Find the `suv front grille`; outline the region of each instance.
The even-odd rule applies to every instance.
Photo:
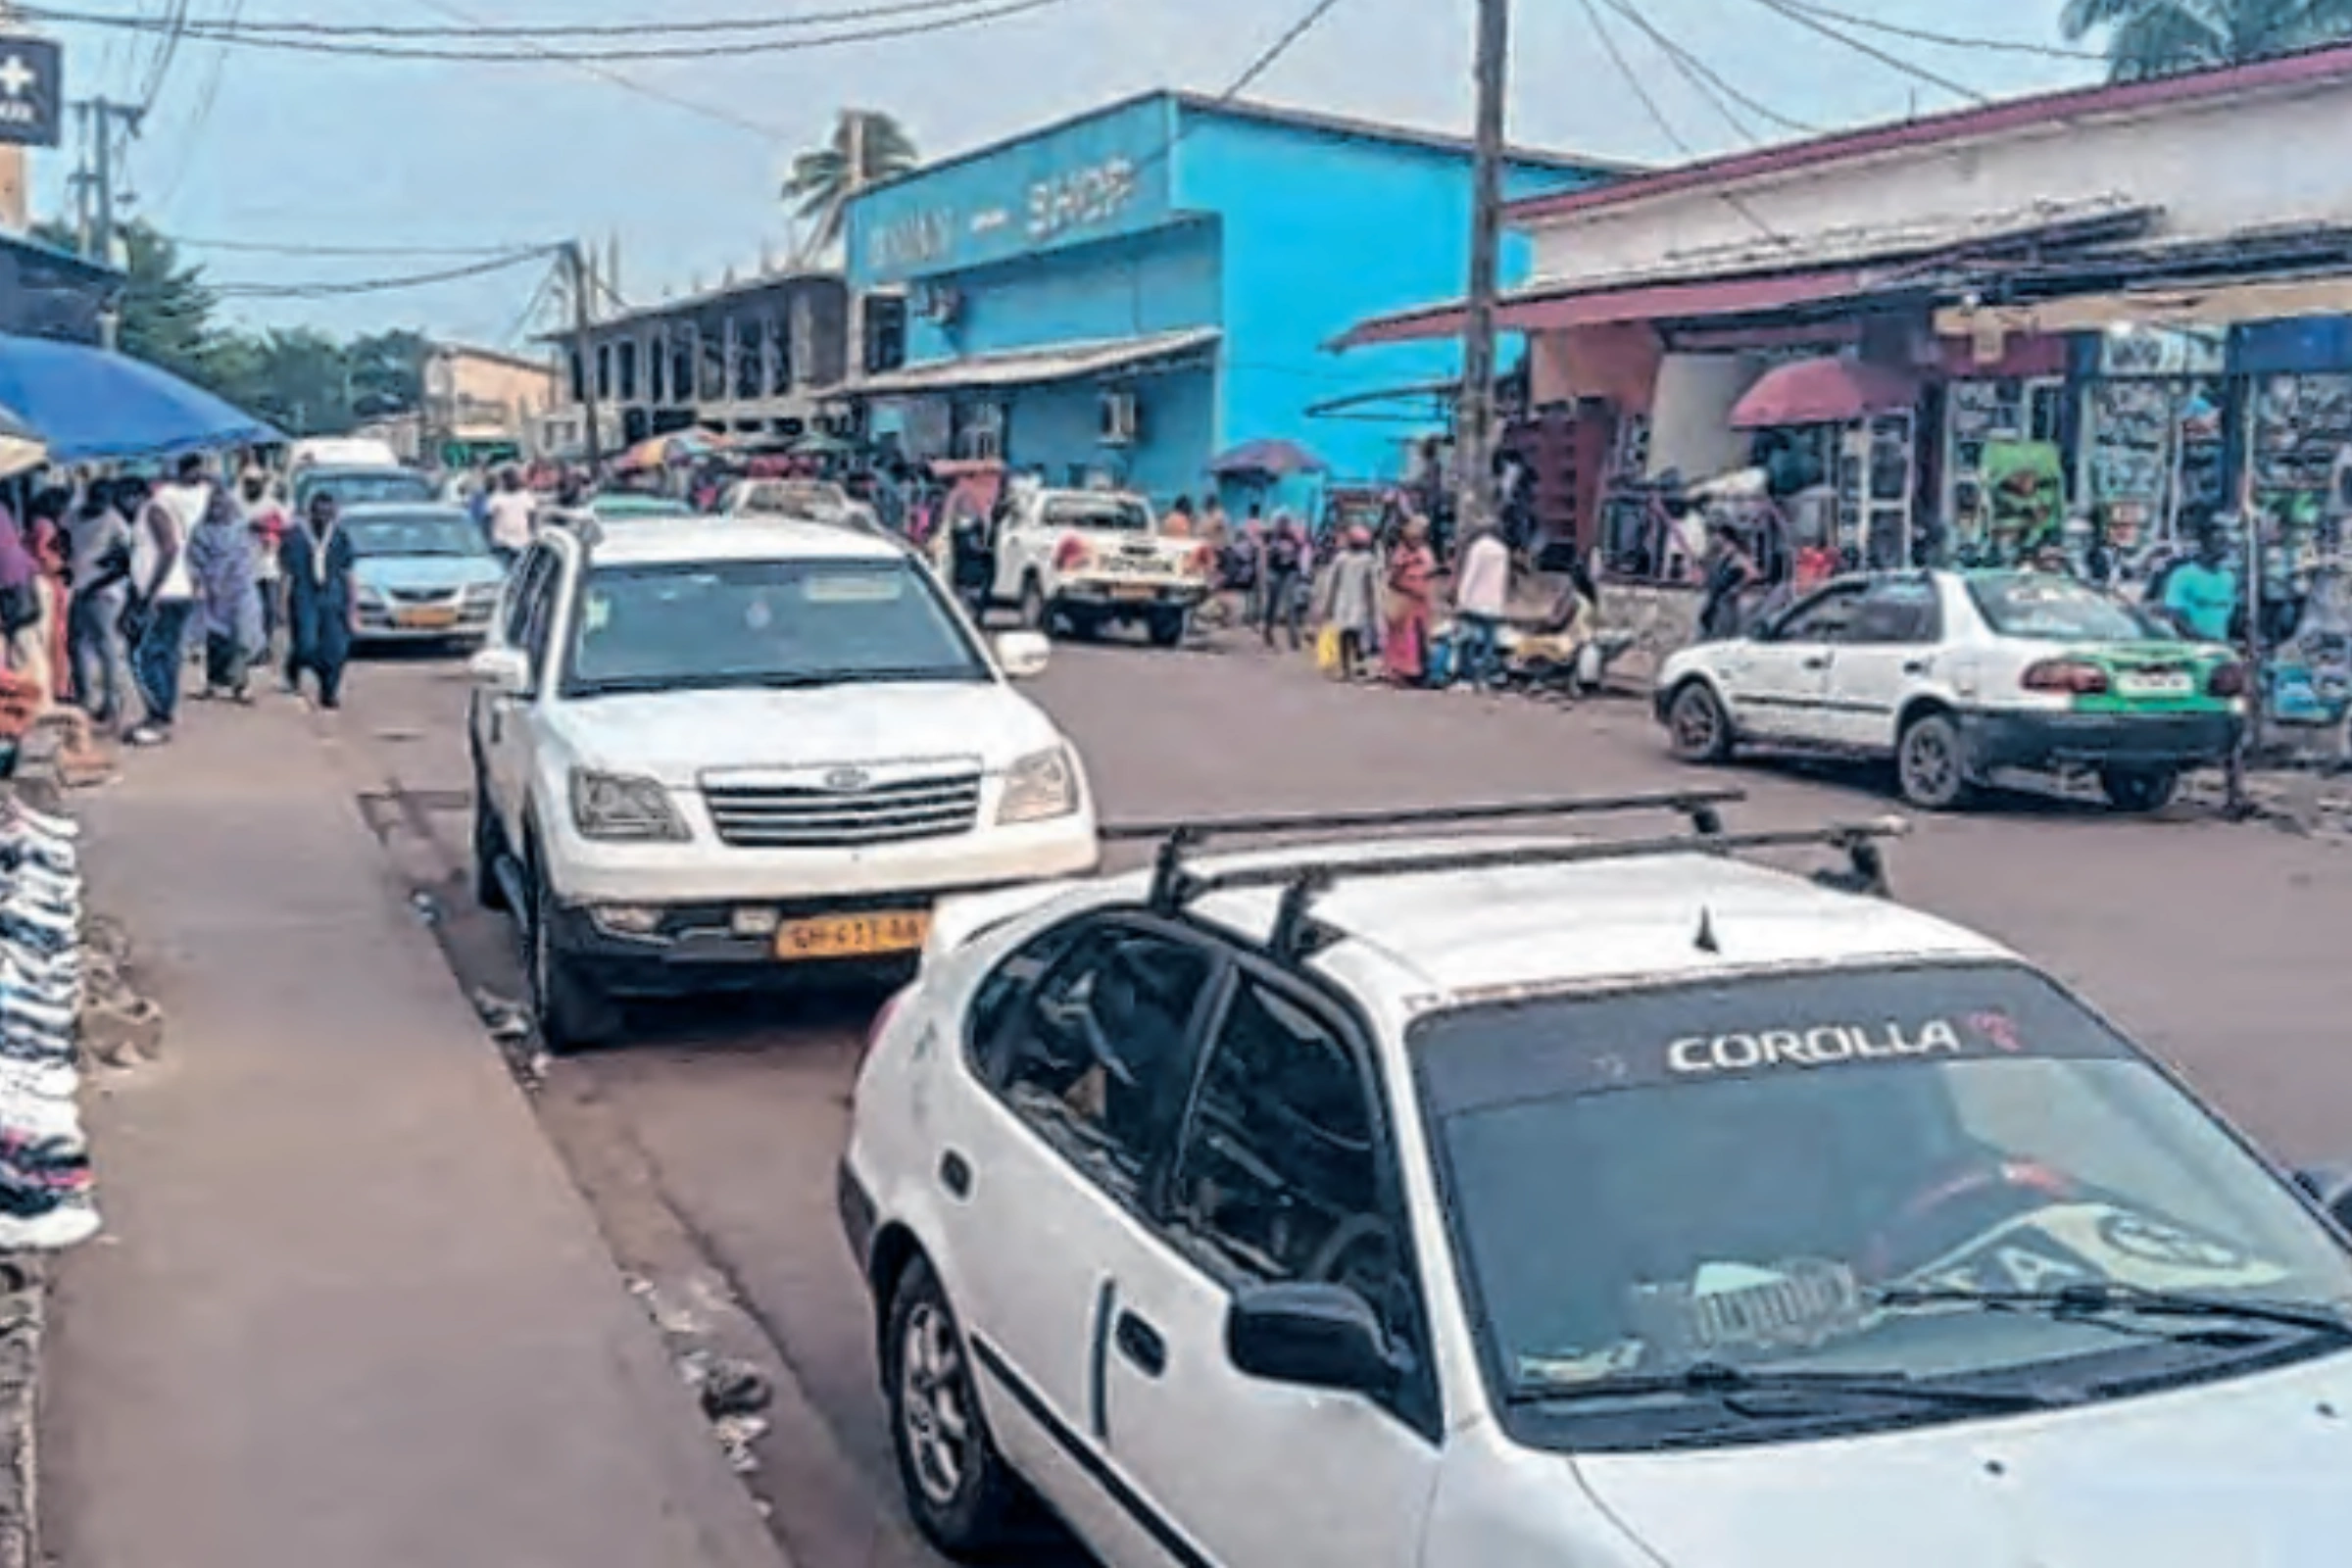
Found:
[[[979,772],[900,781],[845,791],[790,786],[750,787],[706,785],[703,794],[720,839],[731,846],[767,849],[858,847],[956,835],[971,830],[977,822],[981,785]]]

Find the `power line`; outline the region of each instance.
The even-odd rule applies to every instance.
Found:
[[[1803,27],[1840,43],[1900,73],[1938,87],[1945,91],[1978,103],[1990,102],[1987,94],[1927,69],[1833,25],[1787,0],[1754,0],[1761,6]]]
[[[535,246],[468,266],[395,276],[343,281],[318,281],[290,283],[231,282],[207,285],[216,296],[224,299],[263,300],[321,299],[394,291],[458,280],[500,270],[532,260],[543,259],[560,247]]]
[[[361,23],[327,23],[283,19],[258,19],[243,21],[236,30],[254,34],[276,34],[342,39],[554,39],[709,34],[772,31],[956,10],[978,0],[887,0],[883,3],[774,16],[618,23],[505,24],[464,21],[454,24],[403,24]],[[32,6],[24,15],[63,15]]]
[[[519,243],[491,246],[360,245],[320,245],[216,238],[173,232],[166,236],[180,248],[276,256],[312,258],[480,258],[511,255],[538,247]]]
[[[2101,52],[2021,40],[2007,40],[1946,33],[1886,22],[1802,0],[1785,0],[1790,8],[1829,21],[1941,47],[2017,54],[2050,59],[2107,64],[2109,57]]]
[[[186,29],[192,0],[169,0],[164,16],[150,24],[143,16],[135,19],[140,29],[160,32],[162,36],[140,94],[139,114],[142,118],[155,106]]]
[[[178,136],[180,158],[161,194],[148,204],[148,211],[161,211],[175,195],[195,166],[199,141],[215,106],[224,74],[229,51],[225,44],[217,46],[209,63],[209,70],[189,121]],[[224,17],[232,25],[242,13],[245,0],[231,0]]]
[[[1263,74],[1332,12],[1341,0],[1316,0],[1307,11],[1245,68],[1236,78],[1214,96],[1211,103],[1230,103]],[[1139,161],[1135,172],[1140,173],[1171,159],[1178,145],[1200,121],[1189,116],[1158,148]]]
[[[676,108],[706,120],[748,132],[772,145],[786,139],[785,132],[744,117],[723,106],[710,104],[641,80],[611,68],[585,62],[558,60],[579,74],[643,98]],[[426,9],[464,23],[479,24],[479,18],[446,0],[417,0]],[[541,50],[542,59],[556,59],[550,52]]]
[[[1789,130],[1805,134],[1819,134],[1822,128],[1782,113],[1733,84],[1693,52],[1671,37],[1627,0],[1606,0],[1614,11],[1646,34],[1702,95],[1707,96],[1739,133],[1754,141],[1752,134],[1723,101],[1728,98],[1760,117]]]
[[[180,19],[175,35],[250,49],[318,55],[405,61],[487,64],[589,64],[739,58],[744,56],[807,52],[849,44],[938,34],[1042,10],[1067,0],[1006,0],[919,21],[832,32],[813,37],[754,38],[722,43],[553,51],[539,46],[496,49],[427,47],[262,33]],[[159,24],[147,19],[29,7],[21,14],[52,23],[155,31]]]

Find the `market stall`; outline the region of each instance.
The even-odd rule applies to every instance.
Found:
[[[2104,519],[2110,544],[2120,551],[2180,537],[2182,517],[2222,510],[2228,505],[2228,330],[2224,327],[2164,327],[2119,324],[2085,340],[2093,368],[2082,383],[2082,431],[2075,495]]]

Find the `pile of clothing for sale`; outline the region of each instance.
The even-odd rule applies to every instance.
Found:
[[[84,987],[81,950],[81,885],[74,824],[11,800],[0,800],[0,1250],[58,1250],[84,1242],[101,1228],[92,1194],[92,1171],[79,1121],[77,1041]]]

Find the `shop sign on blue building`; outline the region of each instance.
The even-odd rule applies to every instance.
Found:
[[[1168,218],[1172,115],[1165,100],[1145,100],[964,161],[948,161],[863,194],[852,210],[849,256],[852,285],[860,289],[903,282],[928,274],[970,269],[1065,246],[1133,233],[1157,225]]]

